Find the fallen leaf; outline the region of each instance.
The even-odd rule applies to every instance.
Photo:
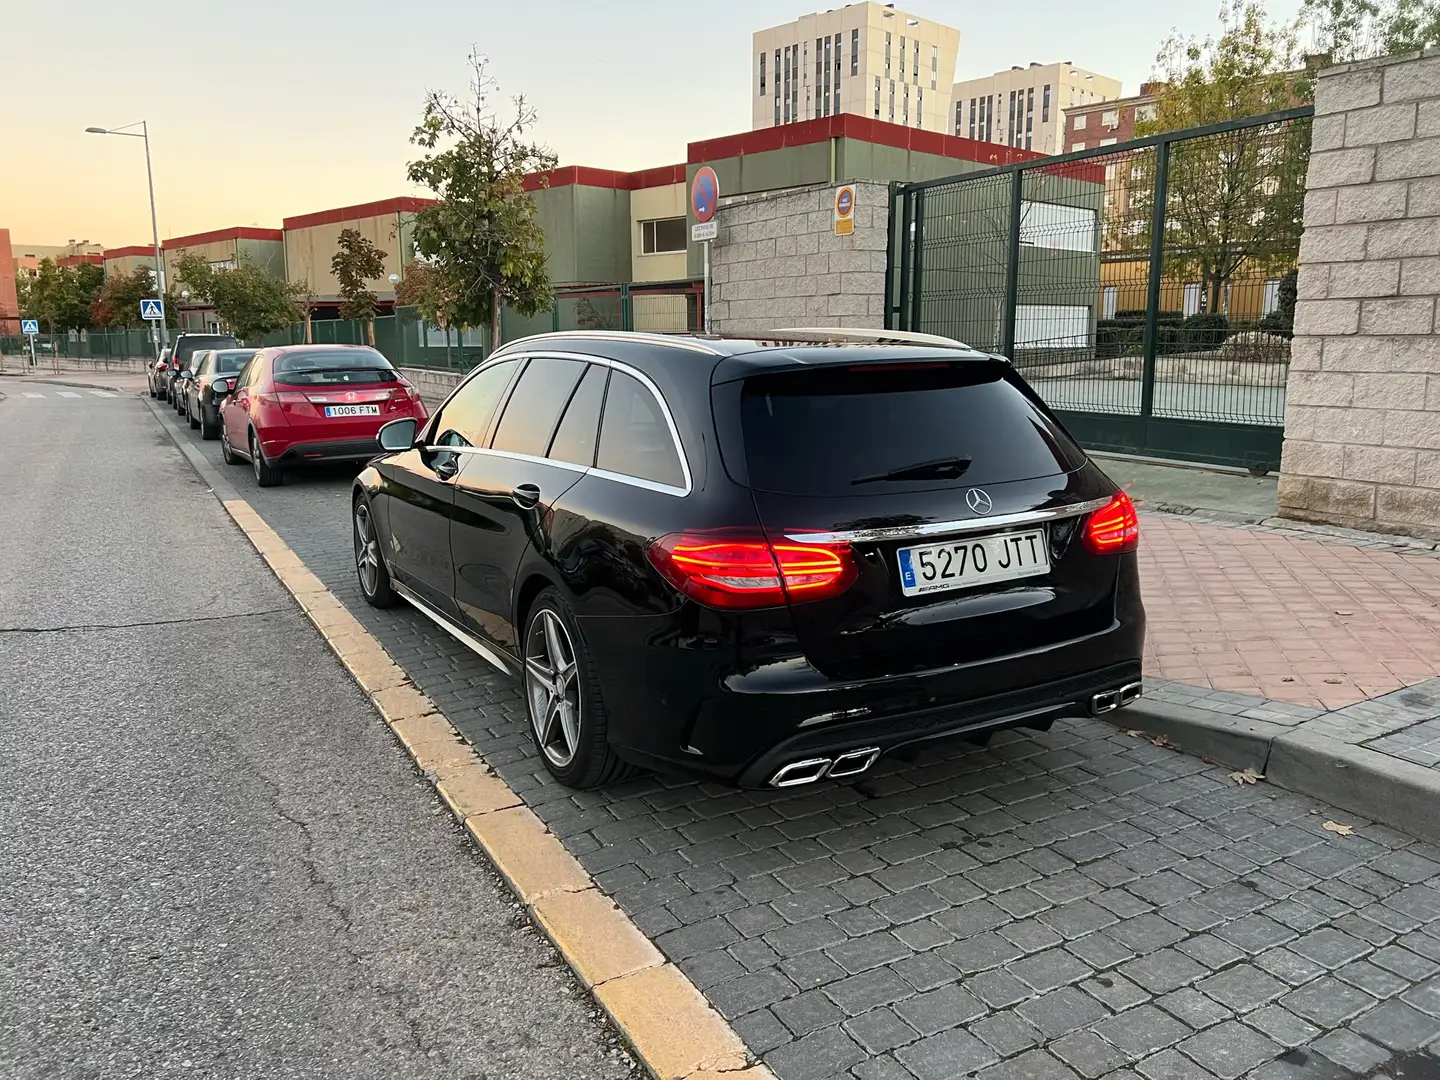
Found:
[[[1324,830],[1335,833],[1342,836],[1349,836],[1353,834],[1353,828],[1347,825],[1341,824],[1331,821],[1327,821],[1321,826]]]
[[[1342,680],[1337,678],[1327,678],[1323,681],[1327,684],[1334,685],[1340,685],[1342,682]]]
[[[1343,610],[1336,610],[1335,613],[1339,616],[1351,616],[1354,614],[1353,611]]]
[[[1290,683],[1295,681],[1295,677],[1284,677],[1281,682]]]
[[[1169,747],[1172,745],[1166,735],[1162,733],[1155,736],[1152,740],[1153,745],[1160,747]]]
[[[1127,729],[1124,733],[1128,736],[1134,738],[1139,738],[1144,737],[1145,733],[1137,729]]]
[[[1254,785],[1259,781],[1266,779],[1264,775],[1257,772],[1250,768],[1240,771],[1231,772],[1228,776],[1238,784],[1243,786],[1247,784]]]
[[[1203,763],[1211,765],[1212,761],[1207,755],[1199,755],[1199,760]]]

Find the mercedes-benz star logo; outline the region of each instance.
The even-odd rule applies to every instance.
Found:
[[[968,489],[965,497],[967,505],[975,514],[983,516],[990,513],[993,505],[990,496],[983,490],[976,488]]]

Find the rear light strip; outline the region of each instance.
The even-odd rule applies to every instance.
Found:
[[[821,599],[843,593],[857,578],[852,549],[848,543],[799,542],[789,538],[775,543],[756,530],[729,530],[725,531],[669,534],[651,544],[648,554],[653,565],[678,591],[708,606],[729,609],[753,609]]]
[[[1107,505],[1091,514],[1085,524],[1083,535],[1085,545],[1095,554],[1116,554],[1134,551],[1138,548],[1139,532],[1138,514],[1130,497],[1123,491],[1115,495]]]

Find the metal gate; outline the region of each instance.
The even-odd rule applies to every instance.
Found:
[[[1312,108],[1306,107],[941,179],[892,185],[886,327],[946,335],[1009,357],[1080,441],[1092,449],[1272,470],[1279,465]]]

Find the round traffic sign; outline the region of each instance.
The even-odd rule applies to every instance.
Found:
[[[702,166],[697,172],[692,182],[690,197],[692,211],[697,222],[702,223],[709,222],[717,211],[720,192],[718,178],[710,166]]]
[[[839,189],[836,194],[835,205],[835,213],[838,218],[848,218],[854,210],[855,196],[854,189],[847,186]]]

